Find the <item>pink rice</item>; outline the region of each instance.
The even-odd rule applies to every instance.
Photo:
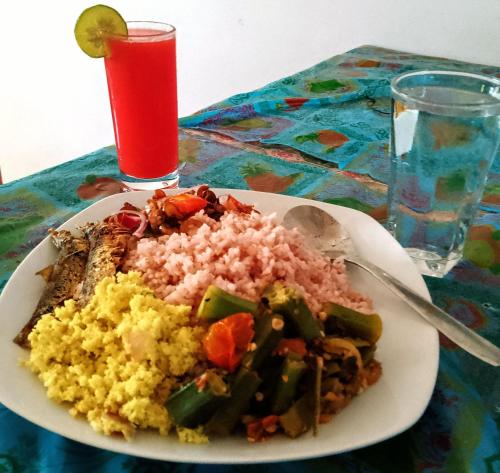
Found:
[[[176,233],[158,238],[144,238],[139,241],[137,248],[130,253],[125,264],[125,270],[138,270],[142,272],[146,283],[164,300],[173,304],[185,304],[197,307],[207,287],[212,283],[241,297],[257,301],[266,287],[275,281],[281,281],[285,284],[297,288],[303,295],[310,309],[318,315],[325,303],[330,301],[368,313],[372,307],[370,299],[350,289],[344,263],[340,258],[332,262],[308,246],[303,236],[296,230],[288,230],[278,224],[274,215],[262,215],[254,212],[250,215],[226,212],[218,223],[199,213],[195,218],[204,222],[201,226],[186,233]]]

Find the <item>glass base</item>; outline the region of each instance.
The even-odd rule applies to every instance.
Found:
[[[168,189],[173,189],[178,188],[179,182],[179,173],[177,169],[175,171],[164,176],[151,179],[142,179],[127,175],[120,171],[120,180],[131,190],[145,190]]]
[[[444,258],[436,253],[416,248],[405,248],[405,249],[422,274],[435,277],[444,277],[461,259],[461,254],[451,253],[448,258]]]

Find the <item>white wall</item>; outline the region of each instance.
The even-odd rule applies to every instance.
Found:
[[[178,73],[180,114],[184,115],[236,93],[257,88],[271,81],[305,68],[331,56],[363,44],[369,44],[496,65],[500,65],[500,0],[156,0],[102,0],[120,11],[126,19],[153,19],[173,23],[178,29]],[[93,4],[92,0],[13,0],[1,3],[2,25],[0,32],[0,165],[5,182],[78,156],[113,142],[113,136],[102,60],[92,60],[79,51],[73,37],[74,22],[83,9]]]

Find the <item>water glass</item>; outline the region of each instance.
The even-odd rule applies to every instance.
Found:
[[[388,229],[408,252],[423,274],[439,277],[444,276],[462,257],[464,242],[480,201],[491,165],[497,153],[500,139],[500,79],[478,74],[448,71],[422,71],[400,75],[391,82],[392,98],[391,173],[388,198],[389,212]]]

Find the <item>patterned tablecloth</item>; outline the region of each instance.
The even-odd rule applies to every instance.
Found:
[[[293,195],[347,206],[366,212],[382,222],[386,216],[386,194],[389,168],[388,145],[390,122],[389,80],[401,72],[431,68],[480,72],[500,77],[500,69],[364,46],[327,60],[311,68],[251,92],[237,95],[181,120],[180,140],[181,182],[184,187],[207,183],[212,186],[249,189]],[[499,371],[474,359],[442,336],[439,374],[433,396],[424,415],[412,428],[394,438],[364,449],[314,460],[255,466],[213,466],[152,461],[114,453],[86,446],[39,428],[0,405],[0,472],[151,472],[228,472],[232,471],[339,472],[500,472],[500,384]],[[95,200],[120,191],[114,147],[108,147],[61,165],[0,187],[0,290],[24,257],[46,234],[48,228],[57,226]],[[479,213],[468,238],[464,260],[443,279],[426,278],[433,300],[452,315],[498,345],[500,340],[500,158],[496,157]],[[453,146],[452,132],[446,139]]]

